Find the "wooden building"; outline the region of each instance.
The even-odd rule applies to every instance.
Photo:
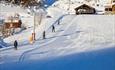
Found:
[[[105,8],[105,14],[115,14],[115,4],[110,4],[112,5],[106,5]]]
[[[21,24],[22,24],[21,20],[17,19],[13,19],[15,20],[6,20],[4,23],[4,27],[5,29],[16,28],[21,28]]]
[[[112,11],[112,9],[111,5],[106,5],[105,7],[105,11],[109,11],[107,12]]]
[[[80,6],[79,5],[76,9],[75,7],[76,14],[95,14],[96,12],[95,8],[92,7],[88,5],[84,4]]]
[[[20,2],[22,6],[26,7],[29,6],[34,6],[38,5],[38,1],[36,0],[21,0]]]
[[[105,5],[105,14],[115,14],[115,0],[110,0],[110,2]]]
[[[1,29],[2,29],[1,33],[2,31],[2,36],[5,37],[7,37],[14,34],[14,30],[17,28],[21,28],[22,23],[21,20],[20,20],[16,18],[17,19],[11,19],[13,20],[9,19],[5,19]]]
[[[115,4],[113,4],[112,7],[112,11],[115,12]]]

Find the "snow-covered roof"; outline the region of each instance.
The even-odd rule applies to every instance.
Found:
[[[115,5],[115,3],[111,3],[113,4],[107,4],[103,7],[108,8],[112,8],[113,5]]]
[[[3,22],[11,23],[9,22],[19,22],[19,20],[17,19],[11,20],[7,19]]]

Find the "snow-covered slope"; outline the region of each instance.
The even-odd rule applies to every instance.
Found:
[[[28,62],[35,61],[39,63],[39,61],[43,60],[42,62],[45,60],[56,58],[64,56],[68,56],[74,54],[81,53],[85,53],[90,51],[94,51],[98,50],[103,49],[115,48],[115,31],[114,33],[115,27],[115,19],[114,21],[115,16],[113,15],[108,16],[106,15],[78,15],[80,16],[72,15],[67,15],[61,19],[61,24],[59,25],[56,24],[55,26],[56,28],[56,32],[52,33],[50,28],[46,32],[46,39],[44,40],[37,40],[34,44],[30,45],[30,44],[19,46],[18,50],[17,51],[13,49],[5,50],[1,50],[1,64],[5,65],[5,69],[7,69],[8,65],[6,65],[6,63],[18,62],[20,63],[21,61],[21,66],[23,65],[22,63],[24,63],[24,67],[26,63],[24,62]],[[19,69],[23,69],[24,68],[19,68]],[[10,67],[11,69],[13,68],[11,67]],[[16,63],[12,63],[14,64]],[[18,66],[20,67],[20,65]],[[16,67],[18,67],[17,65]],[[32,69],[34,69],[33,67]],[[106,22],[103,22],[104,21]]]
[[[104,15],[106,16],[100,15],[95,16],[91,15],[90,16],[86,15],[77,16],[75,15],[68,15],[68,17],[65,13],[67,12],[61,8],[60,10],[60,6],[55,6],[57,7],[50,7],[47,9],[48,15],[49,15],[53,18],[43,18],[42,23],[41,25],[37,27],[36,32],[36,37],[38,41],[38,43],[36,43],[32,45],[29,44],[29,37],[31,34],[33,30],[33,28],[29,28],[21,33],[13,36],[7,37],[9,38],[4,39],[5,42],[11,45],[12,45],[14,40],[18,40],[19,44],[24,51],[19,53],[22,53],[27,50],[23,49],[24,45],[26,47],[31,46],[43,46],[47,44],[50,50],[51,48],[49,47],[54,46],[54,48],[58,47],[59,50],[59,48],[58,46],[60,46],[60,48],[65,49],[62,47],[66,46],[65,47],[71,50],[73,50],[68,53],[65,52],[68,50],[63,51],[63,53],[64,55],[69,54],[73,52],[75,52],[75,48],[80,47],[84,47],[82,48],[89,50],[97,48],[105,48],[108,44],[109,46],[114,45],[114,27],[115,29],[114,24],[115,26],[114,21],[115,23],[114,19],[115,15],[111,16]],[[19,13],[21,14],[19,15],[23,15],[21,19],[23,19],[24,22],[23,23],[28,26],[28,25],[32,26],[33,22],[33,16],[26,15],[26,14],[22,12],[22,9]],[[57,31],[58,32],[54,33],[49,32],[49,31],[51,28],[50,26],[53,24],[57,23],[58,20],[60,20],[62,25],[58,26],[56,24],[56,29]],[[48,39],[39,41],[39,40],[42,35],[42,33],[44,30],[46,31]],[[58,3],[60,4],[58,5],[66,4],[67,1],[65,0],[63,1],[60,0],[55,3],[55,4]],[[33,47],[31,48],[28,49],[36,49]],[[86,46],[90,46],[86,48],[84,48]],[[104,24],[103,21],[106,21]],[[40,42],[41,45],[39,45],[39,42]],[[100,47],[100,46],[104,46],[105,47]],[[12,8],[16,8],[16,9],[18,8],[14,7]],[[73,0],[74,3],[75,0]],[[83,49],[82,50],[79,51],[83,51]],[[11,50],[13,51],[12,48]],[[62,5],[64,6],[66,5]],[[108,26],[109,24],[109,28]],[[12,47],[14,46],[10,46]],[[61,11],[62,10],[64,11]],[[98,20],[95,20],[96,19]],[[48,33],[47,31],[48,30]],[[71,47],[72,46],[74,47]],[[70,49],[71,48],[73,49]],[[60,53],[61,55],[61,52]]]
[[[20,47],[18,51],[16,51],[12,49],[4,51],[2,51],[2,56],[6,54],[10,56],[8,58],[12,58],[16,54],[17,58],[20,56],[21,55],[23,55],[23,59],[22,58],[21,56],[20,60],[23,61],[21,60],[37,60],[43,58],[52,58],[54,55],[54,57],[67,55],[68,54],[78,53],[79,52],[83,52],[95,50],[102,49],[106,48],[115,47],[115,32],[114,34],[115,26],[115,22],[114,18],[115,16],[99,15],[83,15],[79,16],[73,15],[67,15],[69,16],[65,16],[61,21],[61,25],[55,25],[56,27],[56,32],[54,33],[51,32],[51,29],[48,29],[46,32],[46,38],[48,38],[44,40],[40,40],[36,41],[36,43],[32,45],[26,44],[28,45],[22,45],[22,47],[18,46]],[[39,53],[42,52],[47,52],[43,54],[33,54],[35,53]],[[27,51],[25,50],[28,50],[23,48],[27,48],[27,47],[32,50]],[[21,54],[19,54],[14,53],[14,51],[20,53]],[[12,53],[11,55],[10,54],[7,54],[7,52]],[[4,62],[7,59],[3,59]],[[32,46],[31,48],[28,46]],[[22,54],[23,53],[24,51],[24,55]],[[13,61],[15,60],[14,58]],[[12,55],[13,54],[14,54],[13,56]],[[106,22],[103,22],[104,21]],[[23,49],[23,52],[22,51]]]
[[[113,54],[115,47],[115,15],[83,15],[67,14],[67,12],[69,12],[62,7],[61,9],[61,6],[52,6],[47,9],[48,14],[46,15],[51,16],[51,18],[47,18],[44,16],[42,20],[42,24],[37,26],[36,29],[36,39],[35,43],[31,44],[29,42],[28,38],[31,34],[33,30],[32,23],[33,25],[33,16],[27,14],[22,12],[20,12],[18,13],[22,14],[23,23],[28,26],[30,24],[31,27],[25,30],[18,34],[16,34],[7,38],[4,39],[5,42],[9,44],[10,44],[9,48],[4,48],[0,49],[0,59],[1,69],[6,70],[39,70],[37,69],[44,70],[60,70],[60,68],[66,67],[65,69],[61,69],[63,70],[68,69],[66,70],[71,70],[71,68],[71,67],[75,66],[75,69],[72,69],[73,70],[75,70],[80,67],[76,67],[76,64],[76,63],[80,63],[79,60],[82,58],[79,58],[79,56],[83,58],[81,59],[85,58],[84,59],[82,62],[87,59],[90,61],[91,58],[96,57],[94,58],[98,57],[100,61],[106,61],[107,60],[109,64],[105,63],[107,66],[112,65],[110,70],[114,70],[114,64],[111,62],[114,62],[114,57],[113,59],[114,54]],[[18,40],[19,46],[18,45],[18,50],[13,49],[13,43],[15,39]],[[94,63],[93,60],[94,60],[93,58],[91,62],[89,62],[89,64],[90,66],[94,65],[95,69],[97,65],[95,65],[96,61]],[[46,39],[42,39],[42,33],[45,29],[46,33]],[[56,26],[55,27],[56,32],[52,32],[52,25]],[[104,54],[103,53],[105,49],[112,53]],[[99,63],[99,68],[100,67],[105,70],[106,70],[105,67],[103,68],[100,66],[104,66],[104,63],[99,62],[103,65],[100,65]],[[76,56],[81,53],[83,53],[83,55]],[[60,25],[56,24],[59,22],[57,21],[60,21]],[[87,66],[88,61],[87,63],[84,64],[84,66]],[[57,3],[60,1],[61,3],[61,0],[60,0],[55,3],[59,4]],[[89,51],[91,55],[91,56],[88,55]],[[76,62],[75,64],[71,64],[75,62],[74,61]],[[26,21],[29,23],[28,25],[26,22]],[[110,51],[111,47],[112,49],[112,51]],[[97,54],[94,54],[94,50],[95,52]],[[106,56],[103,55],[107,55],[107,59]],[[103,59],[103,57],[105,57],[104,60]],[[52,66],[50,69],[50,65]],[[66,6],[64,5],[63,5],[64,7]],[[82,67],[81,69],[84,67],[80,66]],[[101,55],[100,53],[101,51]]]
[[[38,42],[39,43],[38,47],[41,47],[37,49],[37,48],[31,52],[27,54],[27,59],[24,59],[25,60],[29,59],[30,60],[43,58],[47,58],[47,57],[51,58],[59,56],[62,56],[70,54],[74,54],[74,53],[90,51],[95,50],[102,49],[106,48],[115,47],[115,35],[114,31],[115,27],[114,21],[115,23],[114,18],[115,16],[84,16],[86,15],[82,16],[70,15],[71,16],[66,16],[63,20],[62,18],[62,22],[60,26],[56,26],[56,33],[51,33],[49,29],[48,32],[46,36],[47,36],[47,39],[42,41]],[[43,56],[42,53],[41,55],[37,54],[34,55],[34,53],[40,53],[40,52],[44,52]],[[43,43],[44,45],[42,46],[39,44]],[[111,23],[107,21],[110,21],[111,20],[113,22]],[[103,20],[107,22],[104,23],[103,24]],[[95,19],[95,18],[99,18],[96,20]],[[95,21],[98,21],[98,25],[97,22]],[[110,18],[112,19],[108,19],[109,18]],[[83,20],[85,21],[80,21]],[[68,18],[68,22],[67,20]],[[108,25],[109,23],[109,27]],[[24,57],[26,58],[26,56]],[[101,19],[102,18],[104,19]],[[36,45],[37,47],[37,44]],[[31,58],[28,58],[29,57]]]
[[[7,46],[5,42],[4,43],[3,39],[0,38],[0,48],[5,48]]]

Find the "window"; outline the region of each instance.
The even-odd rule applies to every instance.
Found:
[[[105,11],[112,11],[112,8],[105,8]]]
[[[79,9],[78,11],[79,13],[83,13],[86,12],[86,9]]]

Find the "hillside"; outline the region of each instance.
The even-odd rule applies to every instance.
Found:
[[[51,5],[50,5],[46,8],[35,9],[35,8],[30,9],[26,8],[25,9],[19,6],[11,6],[11,3],[10,5],[0,4],[1,9],[0,12],[0,16],[5,16],[2,18],[6,18],[6,16],[10,15],[14,15],[15,12],[19,14],[22,21],[22,24],[27,28],[11,36],[7,37],[2,40],[0,40],[0,44],[3,44],[4,41],[7,46],[8,47],[5,46],[1,48],[0,49],[0,69],[3,70],[115,70],[115,42],[115,15],[95,15],[97,14],[90,15],[92,14],[78,15],[74,14],[73,8],[77,6],[82,4],[82,2],[74,2],[78,0],[70,0],[74,3],[70,6],[72,8],[68,10],[67,11],[68,5],[68,0],[57,0]],[[32,45],[29,40],[34,28],[34,20],[36,24],[36,27],[35,25],[36,39],[35,41]],[[14,41],[17,40],[18,42],[18,50],[14,50]],[[96,5],[96,8],[103,10],[103,4],[99,4],[102,6],[97,7]],[[43,39],[43,34],[44,30],[45,32],[46,39]],[[39,14],[34,14],[33,14],[32,10],[36,11]],[[52,25],[55,27],[54,32],[52,32]],[[41,21],[38,19],[42,19],[40,25],[38,25],[38,21]],[[37,21],[33,18],[37,15]],[[80,0],[78,1],[83,1],[84,3],[84,0]],[[30,11],[28,15],[28,10]],[[49,1],[50,3],[50,0],[46,0]]]

